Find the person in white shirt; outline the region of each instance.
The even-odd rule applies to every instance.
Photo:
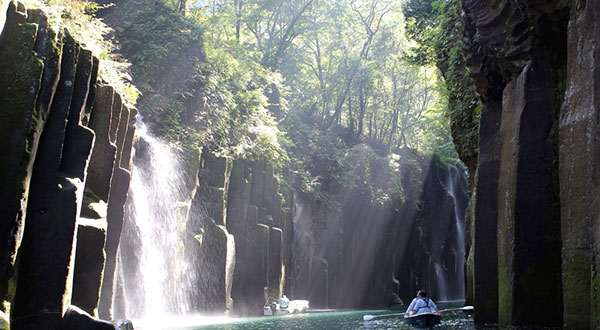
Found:
[[[406,312],[408,316],[425,313],[439,313],[437,306],[434,301],[427,297],[427,292],[421,289],[417,292],[417,296],[413,299]]]

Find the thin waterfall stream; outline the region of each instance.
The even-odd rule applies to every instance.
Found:
[[[466,211],[464,205],[465,201],[462,202],[458,199],[468,200],[468,196],[458,196],[457,182],[460,180],[461,173],[459,168],[455,167],[450,167],[446,186],[449,194],[454,202],[454,217],[455,221],[457,238],[456,237],[457,248],[454,252],[455,262],[455,269],[452,271],[455,273],[458,280],[454,285],[454,294],[449,297],[450,299],[459,300],[464,300],[465,296],[464,270],[465,260],[465,228],[464,224]]]
[[[451,258],[454,262],[447,262],[445,267],[438,263],[435,266],[435,272],[442,297],[448,301],[457,301],[464,300],[465,296],[464,273],[465,233],[464,225],[466,206],[468,202],[468,196],[465,191],[461,190],[460,182],[466,178],[466,174],[459,168],[455,166],[449,166],[445,175],[445,182],[441,182],[452,202],[453,208],[451,216],[454,228],[449,228],[455,237],[456,246],[452,246],[452,256],[446,256],[446,258]]]

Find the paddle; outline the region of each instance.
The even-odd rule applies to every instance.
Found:
[[[373,315],[364,315],[363,318],[364,321],[368,321],[376,319],[385,318],[390,317],[403,316],[406,314],[404,313],[395,313],[391,314]],[[463,306],[465,307],[447,309],[439,311],[439,313],[447,312],[452,311],[470,311],[474,310],[474,306]]]

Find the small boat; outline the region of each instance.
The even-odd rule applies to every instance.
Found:
[[[417,314],[410,316],[405,316],[405,322],[409,325],[424,328],[431,327],[441,323],[441,315],[437,313],[420,313],[422,314]]]
[[[290,300],[288,307],[284,308],[280,307],[279,303],[273,302],[266,304],[263,308],[263,316],[276,316],[293,314],[305,312],[309,306],[309,302],[306,300]]]

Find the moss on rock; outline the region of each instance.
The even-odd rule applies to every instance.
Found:
[[[511,324],[512,316],[512,297],[513,289],[512,280],[508,270],[503,268],[499,268],[498,271],[498,324],[501,326],[506,326]]]
[[[590,304],[582,303],[589,300],[590,292],[590,282],[591,266],[589,257],[585,251],[581,250],[571,250],[569,255],[565,255],[566,251],[564,253],[562,277],[564,307],[563,318],[563,323],[566,328],[583,329],[590,327]]]

